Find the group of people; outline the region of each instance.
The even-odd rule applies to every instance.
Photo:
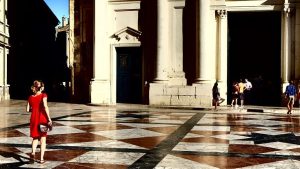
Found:
[[[245,94],[246,95],[248,95],[252,87],[252,83],[247,79],[246,78],[244,83],[243,79],[239,79],[241,80],[238,82],[234,82],[232,88],[232,97],[231,106],[233,107],[237,107],[238,105],[238,101],[240,101],[240,105],[242,109],[244,105]],[[226,100],[220,96],[220,90],[218,86],[218,82],[215,82],[213,88],[212,87],[213,104],[216,110],[218,108],[216,107]]]
[[[250,91],[252,88],[252,83],[247,79],[246,78],[244,82],[241,78],[239,82],[233,82],[232,91],[232,97],[231,106],[234,107],[238,107],[238,100],[240,103],[240,107],[243,108],[244,104],[245,97],[247,97],[249,95]]]
[[[233,82],[232,89],[232,97],[231,106],[234,107],[238,107],[238,103],[240,103],[240,107],[243,108],[244,104],[245,96],[246,98],[249,94],[252,87],[252,83],[247,79],[246,78],[244,82],[241,78],[239,82]],[[291,114],[294,107],[295,101],[298,100],[299,102],[299,107],[300,105],[300,84],[298,84],[298,91],[293,80],[292,79],[286,87],[284,94],[287,101],[286,104],[288,110],[287,113],[289,115]],[[217,106],[221,104],[221,103],[225,101],[225,99],[220,96],[220,89],[218,86],[218,82],[215,82],[213,88],[212,87],[213,104],[215,109],[217,109]]]

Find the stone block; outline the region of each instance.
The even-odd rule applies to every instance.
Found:
[[[179,86],[168,86],[165,91],[167,91],[163,94],[165,95],[172,96],[178,96],[179,94]]]
[[[149,104],[152,105],[168,106],[172,104],[170,102],[171,96],[151,96],[149,99]]]
[[[171,99],[171,105],[187,106],[189,106],[191,103],[191,96],[181,96],[175,97],[177,96],[172,96]]]
[[[196,94],[196,87],[194,86],[180,86],[178,92],[179,90],[179,96],[195,96]]]
[[[200,105],[203,106],[207,107],[212,106],[212,97],[202,96],[200,99]]]
[[[150,83],[149,92],[149,96],[153,96],[164,95],[165,92],[166,94],[166,85],[161,83]]]
[[[114,104],[116,104],[111,102],[111,95],[110,90],[111,92],[110,86],[110,82],[108,81],[92,81],[91,84],[90,88],[91,98],[91,104],[109,105]]]
[[[212,84],[208,83],[203,83],[205,84],[193,84],[193,85],[196,89],[196,96],[211,96],[212,94]]]

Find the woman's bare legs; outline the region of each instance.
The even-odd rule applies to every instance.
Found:
[[[38,139],[33,138],[32,143],[32,151],[30,155],[30,161],[28,162],[33,163],[34,163],[35,158],[35,154],[37,146],[38,146],[38,141],[39,143]]]
[[[33,139],[32,142],[32,153],[30,154],[35,155],[36,149],[38,145],[38,139]]]
[[[41,154],[40,161],[43,162],[44,162],[44,156],[46,148],[46,137],[41,137],[40,141],[41,145]]]
[[[233,98],[235,99],[232,99],[231,106],[234,107],[237,105],[237,99]]]

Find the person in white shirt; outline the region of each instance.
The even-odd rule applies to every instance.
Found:
[[[245,93],[244,91],[245,95],[245,101],[248,105],[249,104],[251,100],[250,91],[252,88],[252,83],[247,79],[245,79],[245,84],[244,82],[245,89]]]
[[[246,90],[251,90],[252,86],[252,83],[247,79],[245,79],[245,84]]]

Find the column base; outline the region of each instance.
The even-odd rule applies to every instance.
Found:
[[[187,83],[187,79],[185,78],[170,78],[169,82],[167,83],[170,85],[178,85],[185,86]]]
[[[0,101],[9,100],[10,98],[9,89],[10,85],[3,85],[5,86],[0,86]]]
[[[172,85],[157,83],[150,83],[149,94],[149,105],[164,106],[184,106],[205,107],[211,107],[212,103],[211,89],[211,85],[207,84],[203,85],[201,84],[197,84],[192,86],[182,85]]]
[[[183,72],[174,72],[170,75],[169,76],[169,83],[167,84],[172,85],[185,85],[183,86],[187,85],[187,79],[185,77],[185,73]]]
[[[111,90],[110,81],[106,80],[101,80],[93,79],[90,84],[90,90],[91,104],[102,105],[114,105],[117,104],[112,102]]]
[[[215,81],[213,81],[210,79],[211,80],[207,79],[204,79],[198,78],[197,80],[196,78],[194,84],[211,84],[213,82]]]

